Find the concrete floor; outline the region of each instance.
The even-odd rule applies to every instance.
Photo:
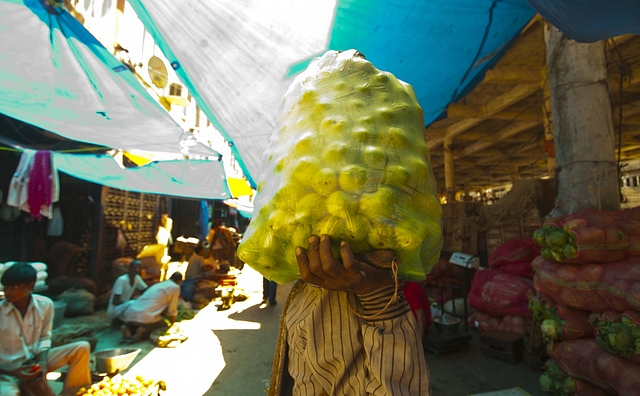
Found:
[[[211,396],[215,395],[230,396],[265,395],[264,391],[268,384],[282,306],[290,289],[291,285],[279,286],[277,295],[278,305],[260,309],[262,282],[262,276],[246,266],[239,278],[239,284],[249,298],[245,301],[235,303],[229,310],[219,311],[214,303],[201,310],[193,320],[189,321],[189,339],[176,348],[155,348],[149,340],[130,346],[140,348],[141,352],[124,376],[142,375],[147,378],[166,380],[168,390],[162,396]],[[467,348],[437,356],[429,352],[425,352],[430,367],[433,396],[461,396],[501,391],[490,395],[505,395],[510,394],[540,396],[544,395],[538,383],[540,372],[532,372],[523,361],[514,364],[482,355],[478,333],[472,333],[472,339]],[[118,330],[108,327],[99,333],[98,350],[122,347],[118,342],[121,337]],[[65,320],[80,324],[86,317]],[[54,380],[53,384],[55,391],[61,389],[61,383]],[[513,388],[519,388],[515,394],[507,391]]]

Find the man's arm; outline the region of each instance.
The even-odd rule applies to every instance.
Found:
[[[31,371],[32,366],[23,366],[13,369],[7,368],[9,367],[0,366],[0,374],[3,374],[14,377],[22,381],[31,380],[36,378],[43,372],[40,370],[32,372]],[[45,365],[41,367],[46,367]]]
[[[46,309],[44,309],[40,336],[37,342],[38,344],[36,349],[35,364],[40,367],[33,366],[35,367],[30,371],[36,372],[34,373],[46,372],[48,352],[51,347],[52,343],[51,339],[52,335],[53,313],[53,304],[51,303],[46,305]]]
[[[302,280],[316,285],[328,290],[351,292],[357,294],[367,294],[386,286],[394,284],[394,280],[390,275],[389,270],[376,268],[355,259],[347,242],[341,242],[340,249],[342,263],[334,259],[332,255],[329,235],[324,235],[321,237],[313,236],[309,238],[309,248],[308,253],[300,247],[296,247],[296,255],[299,265]]]
[[[176,291],[172,291],[170,297],[166,310],[166,316],[168,320],[169,320],[171,324],[175,323],[176,318],[177,316],[179,296],[180,294],[180,288],[178,287]]]
[[[136,275],[135,279],[136,285],[136,289],[140,291],[141,293],[145,291],[148,287],[148,286],[145,281],[144,281],[140,275]]]
[[[114,283],[112,290],[113,297],[112,302],[113,305],[116,306],[120,305],[123,301],[121,300],[121,296],[123,292],[123,288],[124,280],[119,277],[118,277]]]

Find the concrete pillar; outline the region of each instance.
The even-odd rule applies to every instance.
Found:
[[[455,192],[454,165],[454,161],[452,149],[451,147],[453,143],[453,138],[449,136],[445,136],[443,144],[444,152],[444,164],[445,184],[447,203],[451,203],[455,201]]]
[[[608,92],[604,45],[603,41],[591,44],[580,44],[572,40],[550,25],[546,23],[545,30],[546,53],[554,132],[554,139],[558,193],[554,215],[565,215],[587,208],[607,210],[620,210],[617,165],[615,155],[615,139],[610,101]]]
[[[555,170],[556,164],[554,144],[553,125],[552,108],[549,88],[548,73],[548,67],[544,66],[542,75],[544,83],[543,86],[543,106],[542,111],[544,134],[544,145],[543,149],[546,153],[547,163],[547,173],[550,178],[555,177]]]

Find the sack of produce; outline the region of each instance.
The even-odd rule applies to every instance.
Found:
[[[299,278],[299,269],[295,255],[297,245],[307,249],[309,236],[326,234],[331,237],[335,255],[339,260],[338,247],[341,241],[347,241],[354,253],[366,253],[377,249],[393,251],[399,259],[399,279],[421,281],[438,260],[441,246],[441,210],[424,135],[423,114],[412,87],[387,72],[380,71],[355,50],[342,52],[330,51],[312,61],[307,69],[295,79],[283,98],[278,124],[263,157],[262,174],[259,179],[253,218],[238,249],[238,257],[266,277],[279,283],[285,283]]]
[[[573,340],[567,340],[547,344],[547,351],[551,359],[555,360],[565,373],[571,376],[592,384],[612,394],[625,395],[637,395],[640,388],[640,366],[630,360],[614,356],[605,351],[594,338],[584,338]]]
[[[462,273],[462,268],[454,264],[443,258],[440,258],[421,284],[425,287],[432,287],[439,288],[445,285],[451,285],[458,286],[462,283],[459,277]]]
[[[591,319],[595,332],[596,339],[600,345],[608,352],[615,355],[624,357],[640,364],[640,312],[629,310],[624,312],[606,311],[600,314],[595,313],[591,315]]]
[[[93,294],[83,289],[78,289],[72,288],[65,291],[58,296],[58,300],[66,301],[67,306],[64,312],[64,317],[73,317],[85,315],[92,315],[94,312],[94,301],[96,298]]]
[[[506,265],[515,263],[530,262],[540,254],[540,249],[534,242],[532,238],[523,238],[508,241],[499,246],[491,255],[488,259],[488,264],[490,268],[500,268]]]
[[[552,218],[546,220],[544,225],[534,233],[534,242],[541,247],[541,254],[545,259],[554,260],[558,262],[583,264],[616,262],[627,257],[640,257],[640,207],[632,209],[620,211],[604,211],[592,209],[585,209],[567,216]]]
[[[533,319],[540,324],[541,331],[543,340],[559,340],[583,338],[593,336],[593,328],[590,321],[590,316],[593,312],[573,309],[562,305],[557,305],[549,298],[539,295],[529,301],[529,307],[533,315]]]
[[[562,264],[546,260],[540,256],[532,262],[535,273],[533,283],[537,292],[551,298],[558,304],[581,310],[596,312],[602,312],[608,310],[620,311],[640,309],[640,261],[636,258],[628,258],[615,263],[582,265],[574,264]]]
[[[598,396],[615,395],[616,393],[610,389],[606,390],[602,389],[580,379],[568,376],[554,360],[550,359],[545,365],[545,373],[541,374],[540,381],[541,389],[550,394],[556,396]]]
[[[482,332],[490,330],[498,330],[520,335],[529,335],[530,331],[531,319],[520,316],[513,316],[509,315],[502,317],[483,313],[479,311],[475,311],[469,316],[468,323],[477,329]]]
[[[534,291],[530,281],[526,279],[497,270],[490,269],[478,270],[472,279],[469,295],[469,302],[472,307],[482,312],[498,316],[519,316],[532,317],[531,312],[528,307],[529,295],[533,295]]]

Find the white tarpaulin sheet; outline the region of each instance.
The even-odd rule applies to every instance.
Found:
[[[232,145],[240,164],[254,182],[259,177],[261,159],[275,126],[280,102],[296,73],[305,69],[309,61],[329,49],[338,50],[357,49],[378,68],[392,73],[413,86],[425,114],[425,125],[429,124],[444,112],[449,104],[475,85],[535,13],[524,0],[287,0],[256,1],[244,0],[129,0],[136,13],[207,116]]]
[[[137,168],[123,169],[119,167],[112,157],[104,155],[83,154],[79,155],[54,153],[54,164],[58,170],[80,179],[123,190],[190,198],[213,199],[230,199],[225,180],[225,176],[221,163],[214,161],[161,161],[148,164]]]
[[[146,91],[130,71],[95,39],[81,24],[65,11],[48,9],[38,0],[0,0],[0,112],[14,118],[50,131],[70,139],[125,150],[138,149],[179,154],[181,150],[181,137],[185,133],[169,115]],[[189,154],[211,154],[212,150],[201,145],[190,148]]]

